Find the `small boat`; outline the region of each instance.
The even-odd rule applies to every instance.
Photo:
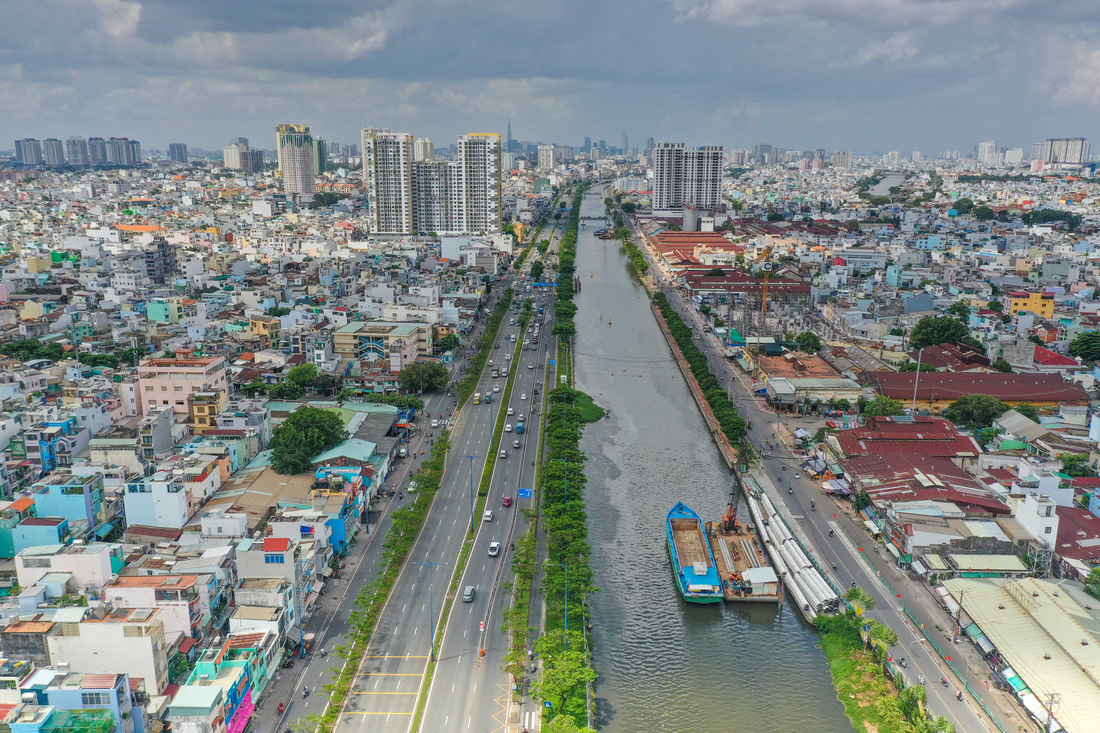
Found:
[[[723,601],[722,582],[717,569],[712,551],[699,516],[682,502],[678,502],[668,513],[666,524],[667,539],[673,572],[680,593],[686,601],[694,603],[715,603]]]

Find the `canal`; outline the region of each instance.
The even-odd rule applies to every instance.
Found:
[[[900,185],[905,179],[904,174],[889,173],[879,183],[869,189],[868,193],[873,196],[890,196],[890,188]]]
[[[649,310],[646,292],[630,274],[617,240],[600,241],[590,233],[603,225],[590,220],[579,233],[577,271],[582,287],[577,299],[576,365],[578,386],[609,411],[608,417],[586,427],[581,447],[587,455],[587,500],[596,591],[591,598],[594,632],[598,728],[609,733],[645,731],[683,733],[711,730],[766,730],[778,733],[852,729],[835,697],[824,654],[817,646],[817,636],[794,608],[751,604],[690,605],[682,601],[674,586],[665,539],[664,518],[673,504],[681,499],[707,520],[720,518],[728,500],[731,480]],[[603,194],[584,198],[582,216],[602,216]]]

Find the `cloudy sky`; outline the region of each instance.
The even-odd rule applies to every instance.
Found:
[[[579,144],[585,135],[617,145],[625,129],[634,146],[648,137],[746,148],[759,141],[794,148],[852,149],[856,152],[970,150],[981,139],[1024,148],[1046,136],[1094,136],[1100,105],[1100,3],[1085,0],[404,0],[1,0],[0,5],[0,148],[10,148],[14,138],[125,135],[160,149],[175,141],[218,149],[233,135],[272,148],[276,123],[301,122],[329,141],[356,142],[363,125],[387,126],[448,144],[460,132],[503,131],[510,116],[515,138]]]

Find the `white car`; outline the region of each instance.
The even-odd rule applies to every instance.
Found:
[[[794,476],[795,479],[799,479],[800,478],[800,474],[796,473]]]
[[[488,362],[488,364],[490,367],[494,366],[494,361],[490,359]]]
[[[533,363],[529,363],[527,366],[528,369],[534,369],[534,367]]]
[[[504,432],[512,432],[512,425],[506,423],[504,428]]]
[[[488,555],[492,557],[496,557],[500,554],[501,546],[502,545],[498,542],[494,542],[496,541],[490,543],[488,550]]]
[[[512,355],[507,353],[505,357],[507,361],[510,361],[512,357]]]
[[[493,511],[489,510],[485,510],[483,514],[483,522],[489,522],[493,521],[494,515]]]
[[[493,390],[494,393],[499,393],[500,390],[499,385],[494,385]]]
[[[431,422],[431,427],[434,428],[438,428],[439,426],[439,420],[434,418]]]
[[[507,415],[510,416],[514,414],[514,408],[512,407],[508,407],[507,410]]]
[[[521,413],[522,414],[519,414],[517,418],[517,422],[524,422],[526,418],[525,419],[525,414]]]
[[[524,393],[522,393],[520,397],[521,400],[525,400],[527,399],[527,395]]]

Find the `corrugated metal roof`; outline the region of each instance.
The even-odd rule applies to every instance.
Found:
[[[1100,686],[1086,670],[1100,669],[1100,611],[1086,608],[1076,600],[1068,585],[1034,578],[1023,578],[1009,581],[998,579],[952,579],[943,583],[955,598],[961,598],[963,609],[997,648],[1001,655],[1041,699],[1049,691],[1057,691],[1061,697],[1054,714],[1068,733],[1093,733],[1100,716]]]

